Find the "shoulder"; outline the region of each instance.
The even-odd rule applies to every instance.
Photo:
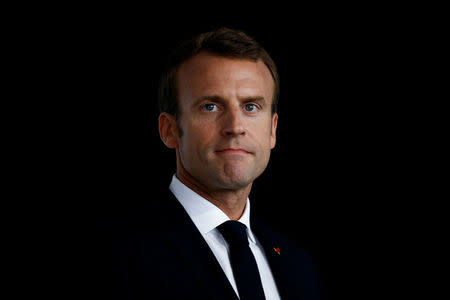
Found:
[[[152,241],[156,241],[164,235],[165,229],[168,221],[174,213],[176,204],[169,190],[165,192],[154,193],[151,197],[144,198],[134,202],[123,210],[117,212],[113,215],[109,216],[105,223],[105,229],[109,236],[115,241],[117,246],[124,245],[129,245],[138,246],[143,240]]]
[[[107,238],[107,242],[104,246],[104,254],[102,259],[110,271],[110,282],[117,282],[123,284],[127,284],[137,282],[146,278],[154,282],[161,282],[161,278],[148,271],[153,270],[155,274],[161,274],[165,271],[164,266],[171,262],[171,256],[174,257],[174,251],[170,245],[168,239],[168,223],[176,212],[176,202],[170,204],[173,200],[170,194],[170,190],[165,193],[153,194],[151,197],[137,201],[122,211],[118,211],[104,222],[104,231]],[[174,205],[175,213],[172,209]],[[129,289],[125,286],[125,290]]]

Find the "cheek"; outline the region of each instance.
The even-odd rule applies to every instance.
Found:
[[[258,145],[260,156],[260,161],[263,162],[267,161],[270,157],[271,151],[274,145],[274,141],[272,133],[272,129],[271,125],[267,125],[266,126],[267,122],[264,127],[262,124],[259,128],[257,142],[258,140]]]
[[[270,146],[272,134],[272,125],[270,120],[265,119],[264,122],[259,122],[253,126],[253,133],[254,131],[257,136],[257,140],[258,139],[261,145],[261,147],[267,147],[268,143]]]
[[[184,151],[188,151],[189,152],[184,154],[191,156],[194,155],[201,155],[209,149],[216,135],[214,127],[209,125],[192,123],[185,127],[184,135],[182,138],[182,143]]]

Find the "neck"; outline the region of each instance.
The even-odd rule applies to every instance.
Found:
[[[220,209],[232,220],[239,220],[243,214],[251,188],[252,184],[240,189],[235,190],[225,189],[211,189],[197,181],[195,178],[186,172],[177,171],[176,175],[179,180],[188,187],[201,196],[212,203]]]

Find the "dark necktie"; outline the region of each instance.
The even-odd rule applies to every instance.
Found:
[[[217,227],[228,244],[230,253],[230,260],[240,299],[243,300],[254,300],[265,299],[264,293],[256,261],[250,249],[245,225],[237,221],[227,221]]]

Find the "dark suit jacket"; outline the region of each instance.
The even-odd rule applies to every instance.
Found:
[[[111,280],[113,284],[106,288],[113,291],[111,297],[121,299],[238,299],[233,289],[211,250],[184,209],[169,190],[161,199],[155,199],[151,209],[147,208],[131,213],[130,218],[124,219],[120,226],[122,233],[113,248],[118,250],[113,257],[116,263],[111,271],[114,276]],[[251,219],[252,230],[263,246],[282,299],[319,299],[320,285],[317,272],[310,255],[303,249],[260,224],[252,214]],[[273,249],[280,248],[280,255]]]

